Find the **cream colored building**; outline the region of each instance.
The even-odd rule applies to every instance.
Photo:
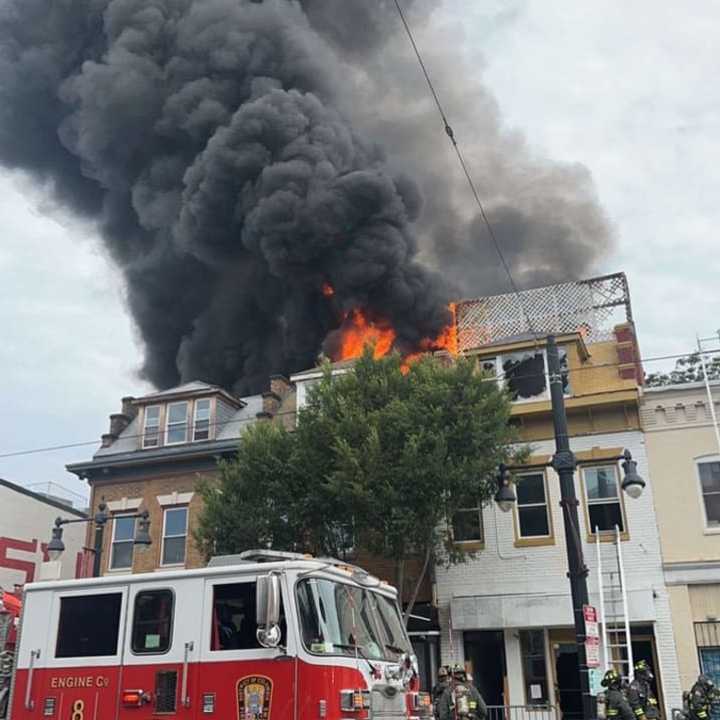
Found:
[[[641,414],[662,550],[665,580],[669,591],[681,681],[684,688],[689,688],[701,670],[720,680],[720,448],[714,431],[707,392],[703,382],[644,389]],[[720,381],[714,381],[711,387],[716,413],[720,413]]]

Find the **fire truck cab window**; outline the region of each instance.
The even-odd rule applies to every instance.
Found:
[[[119,593],[108,593],[79,596],[63,597],[60,601],[60,610],[55,657],[60,658],[110,656],[117,654],[119,623],[123,596]]]
[[[213,609],[211,643],[211,651],[217,651],[259,649],[262,647],[257,640],[256,607],[256,582],[251,582],[214,585],[213,592]],[[286,625],[281,604],[281,620],[280,625],[282,633],[281,646],[286,644]]]
[[[372,660],[397,660],[399,653],[411,651],[397,611],[388,599],[361,588],[320,578],[304,579],[298,586],[297,596],[303,642],[307,650],[314,654],[360,655]]]
[[[173,616],[173,592],[167,589],[139,592],[135,598],[132,633],[132,653],[137,654],[158,654],[167,652],[171,643]]]

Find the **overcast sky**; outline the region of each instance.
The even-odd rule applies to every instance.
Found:
[[[568,0],[446,0],[432,20],[455,45],[464,47],[468,65],[495,94],[506,126],[523,132],[535,153],[559,161],[584,163],[594,175],[600,201],[615,227],[618,249],[604,260],[602,272],[627,272],[642,352],[649,357],[691,350],[696,330],[708,336],[720,327],[720,252],[715,230],[720,221],[720,86],[717,80],[717,39],[720,35],[720,2],[697,0],[681,4],[654,1],[579,3]],[[141,353],[124,307],[122,285],[90,229],[44,204],[42,193],[20,177],[0,173],[0,265],[1,379],[4,403],[0,454],[67,443],[94,442],[107,428],[108,414],[119,410],[121,396],[138,395],[150,389],[136,377]],[[65,463],[91,457],[93,444],[67,450],[0,459],[0,477],[26,485],[55,482],[82,494],[83,485],[64,471]]]

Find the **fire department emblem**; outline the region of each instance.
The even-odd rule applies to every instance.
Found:
[[[269,720],[270,714],[272,690],[272,681],[265,676],[252,675],[240,679],[237,683],[237,696],[238,720]]]

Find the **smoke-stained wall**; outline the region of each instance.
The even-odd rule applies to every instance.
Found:
[[[146,348],[143,374],[160,388],[197,377],[245,392],[257,387],[270,374],[307,368],[348,309],[358,307],[393,324],[401,347],[414,348],[421,338],[435,336],[449,320],[447,302],[457,293],[476,295],[505,289],[494,257],[445,143],[390,0],[264,0],[6,0],[0,7],[0,164],[29,172],[62,204],[97,223],[104,242],[125,279],[128,305]],[[455,130],[468,140],[468,152],[501,242],[523,285],[582,274],[607,244],[609,235],[586,169],[552,165],[533,159],[519,136],[503,133],[495,104],[483,88],[451,71],[454,49],[434,46],[430,60],[456,117]],[[412,22],[427,31],[435,0],[403,0]],[[335,290],[331,298],[322,289],[327,283]]]

